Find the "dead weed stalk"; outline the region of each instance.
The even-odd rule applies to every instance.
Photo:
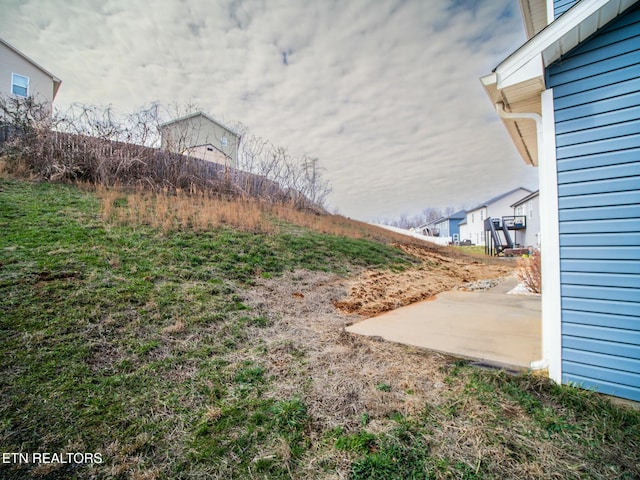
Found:
[[[531,256],[524,258],[518,260],[517,267],[517,275],[518,277],[532,293],[538,294],[542,293],[542,282],[541,259],[540,251],[534,251]]]

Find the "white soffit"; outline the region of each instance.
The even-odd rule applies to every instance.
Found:
[[[547,18],[547,0],[520,0],[520,7],[527,38],[530,39],[546,27],[548,23]]]

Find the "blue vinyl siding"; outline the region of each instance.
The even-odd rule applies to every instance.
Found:
[[[567,10],[574,5],[577,1],[578,0],[554,0],[554,18],[558,17]]]
[[[560,246],[562,332],[562,375],[564,383],[573,383],[605,393],[640,401],[640,8],[635,7],[547,69],[547,84],[554,92]],[[555,1],[556,17],[567,10],[574,2]]]
[[[460,221],[461,223],[463,219],[450,219],[449,223],[450,227],[450,236],[452,236],[455,234],[459,235],[460,233],[460,226],[459,228]]]

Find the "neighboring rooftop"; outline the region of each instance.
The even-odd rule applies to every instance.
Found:
[[[488,206],[515,192],[519,190],[523,190],[527,192],[532,193],[531,191],[523,187],[519,187],[492,198],[481,204],[480,204],[473,208],[466,211],[471,212]]]
[[[539,195],[539,190],[536,190],[530,194],[511,205],[512,208],[520,205],[534,198]]]
[[[449,219],[461,219],[466,218],[466,210],[459,210],[459,211],[452,214],[446,217],[444,217],[444,220]]]

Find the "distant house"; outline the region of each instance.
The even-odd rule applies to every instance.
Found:
[[[436,226],[437,220],[432,220],[430,221],[410,229],[412,231],[420,234],[426,236],[431,236],[435,237],[440,236],[440,232]]]
[[[468,227],[466,215],[465,213],[465,218],[458,223],[459,231],[460,231],[459,236],[459,241],[462,242],[466,242],[470,244],[474,243],[470,240],[470,236],[468,233]]]
[[[604,393],[640,402],[640,3],[636,0],[520,0],[528,40],[481,80],[483,85],[524,161],[538,167],[540,191],[542,267],[543,366],[548,366],[549,376],[557,382],[577,384]]]
[[[445,237],[450,237],[452,241],[458,241],[460,238],[460,224],[466,217],[466,213],[463,209],[453,214],[442,218],[436,221],[434,226],[438,231],[440,236]]]
[[[202,112],[196,112],[164,123],[159,126],[161,137],[161,148],[169,151],[202,159],[236,168],[238,163],[238,149],[241,137],[237,132],[210,116]]]
[[[539,198],[539,191],[536,191],[514,203],[511,207],[513,208],[513,216],[518,217],[525,217],[525,228],[522,230],[514,230],[513,233],[516,246],[540,248],[540,221]]]
[[[501,218],[504,216],[513,216],[511,204],[532,193],[530,190],[520,187],[507,192],[492,198],[466,211],[466,216],[465,220],[459,223],[461,241],[469,240],[476,245],[485,245],[485,235],[484,220],[488,218]]]
[[[51,105],[56,96],[61,84],[61,80],[4,40],[0,38],[0,95],[7,97],[22,99],[32,98],[41,103]]]

